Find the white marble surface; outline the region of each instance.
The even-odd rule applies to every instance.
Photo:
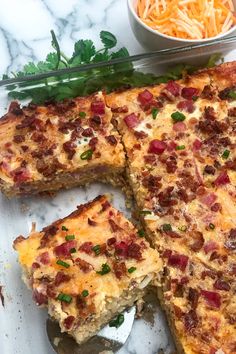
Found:
[[[51,49],[50,40],[50,30],[54,28],[64,52],[71,54],[74,41],[83,38],[92,38],[96,44],[99,40],[99,31],[104,30],[109,30],[117,36],[120,46],[126,46],[132,54],[144,51],[136,40],[129,26],[126,4],[126,0],[0,0],[0,75],[18,70],[30,60],[35,61],[43,59]],[[94,185],[88,188],[62,192],[52,199],[41,199],[37,197],[24,200],[14,200],[8,201],[0,195],[0,282],[4,287],[4,293],[6,302],[5,309],[0,306],[0,354],[54,354],[48,342],[45,331],[46,312],[36,308],[31,299],[31,295],[20,280],[20,272],[12,246],[13,239],[19,234],[27,235],[31,226],[31,221],[37,221],[38,230],[52,221],[69,213],[79,204],[93,198],[100,193],[111,191],[115,194],[114,205],[125,212],[124,199],[120,192],[110,187],[98,185]],[[157,354],[158,350],[162,348],[165,354],[170,353],[173,349],[163,314],[158,310],[153,328],[139,320],[135,322],[132,334],[119,354]],[[231,53],[230,59],[234,59],[235,53]],[[1,99],[1,109],[3,104]]]

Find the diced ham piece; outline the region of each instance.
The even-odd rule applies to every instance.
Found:
[[[181,96],[186,99],[189,100],[191,100],[195,95],[196,97],[199,91],[197,88],[189,87],[184,87],[181,92]]]
[[[184,271],[188,263],[188,259],[189,259],[187,256],[178,254],[171,254],[168,260],[168,265],[169,265],[173,267],[178,268],[182,271]]]
[[[204,298],[209,306],[216,308],[220,308],[221,304],[221,298],[220,294],[211,291],[201,290],[201,294]]]
[[[39,292],[35,289],[33,292],[33,299],[39,307],[41,305],[47,304],[48,300],[47,295],[43,294],[44,293]]]
[[[153,95],[149,90],[145,89],[144,91],[140,92],[138,96],[138,101],[142,104],[140,105],[145,105],[151,102],[153,98]]]
[[[125,124],[130,128],[132,129],[136,127],[139,123],[139,120],[136,114],[132,113],[128,115],[124,118],[124,120]]]
[[[66,242],[54,248],[54,252],[57,257],[69,257],[71,255],[70,251],[71,249],[76,247],[77,243],[75,240],[71,240],[71,241]]]
[[[85,242],[79,247],[79,251],[84,252],[88,254],[92,253],[92,251],[93,243],[91,242]]]
[[[219,176],[218,176],[214,182],[215,186],[219,186],[224,185],[230,183],[230,180],[228,175],[226,171],[222,171],[224,172],[221,172]]]
[[[71,278],[68,274],[62,273],[64,272],[59,271],[56,276],[55,279],[55,283],[54,281],[55,286],[59,286],[60,284],[64,282],[68,282]]]
[[[172,95],[176,97],[179,96],[181,89],[180,85],[174,81],[169,81],[166,86],[165,89],[169,91]]]
[[[203,248],[206,254],[209,254],[207,253],[212,252],[218,249],[219,248],[218,244],[214,241],[209,241],[207,242],[206,242]]]
[[[174,124],[173,125],[173,130],[177,132],[184,132],[186,129],[187,128],[185,123],[183,122],[178,122]]]
[[[200,195],[200,199],[201,203],[202,203],[209,207],[214,203],[215,203],[216,199],[217,199],[217,195],[213,193],[208,193],[210,194],[205,194],[201,196]]]
[[[184,100],[186,101],[180,101],[177,105],[177,107],[179,110],[183,110],[189,113],[193,113],[195,109],[193,102],[194,101],[188,100]]]
[[[198,139],[194,139],[196,140],[193,142],[193,151],[197,151],[200,150],[201,146],[202,146],[202,142]]]
[[[91,103],[91,111],[95,114],[101,115],[99,114],[105,114],[105,105],[103,101],[95,101]]]
[[[37,257],[37,262],[42,263],[40,264],[46,265],[50,263],[50,257],[48,252],[45,252],[41,254]]]
[[[168,151],[172,151],[176,149],[177,145],[174,141],[170,141],[168,144],[167,149]]]
[[[12,176],[15,183],[22,183],[30,179],[30,172],[24,167],[20,167],[10,172],[11,176]]]
[[[159,155],[163,153],[167,147],[167,144],[163,141],[156,139],[155,139],[151,141],[149,145],[148,153],[157,154]]]
[[[123,241],[122,241],[118,243],[116,243],[115,248],[117,254],[122,257],[127,258],[128,252],[128,244]]]
[[[72,326],[75,319],[75,317],[73,316],[67,316],[69,317],[65,318],[64,323],[63,321],[64,327],[68,330],[70,330]]]

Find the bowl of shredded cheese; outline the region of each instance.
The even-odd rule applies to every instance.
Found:
[[[134,33],[139,42],[146,48],[154,50],[197,43],[207,42],[227,36],[233,33],[236,28],[236,0],[128,0],[129,19]]]

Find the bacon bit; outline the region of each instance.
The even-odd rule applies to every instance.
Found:
[[[133,129],[134,128],[139,124],[139,120],[137,116],[138,115],[136,115],[133,113],[128,115],[124,118],[124,121],[125,123],[128,127],[129,128]]]
[[[73,316],[69,316],[64,320],[63,324],[66,329],[69,330],[71,329],[74,321],[75,321],[75,317]]]
[[[201,94],[201,98],[204,98],[209,100],[213,99],[216,93],[216,90],[212,87],[209,85],[205,85]]]
[[[142,258],[141,250],[141,246],[139,244],[132,242],[133,243],[129,244],[127,254],[128,258],[132,258],[137,260],[141,260]]]
[[[216,170],[213,166],[209,165],[206,165],[204,168],[204,173],[208,174],[213,175],[215,174]]]
[[[148,153],[158,154],[159,155],[163,153],[167,147],[167,144],[163,141],[156,139],[155,139],[151,141],[149,145]]]
[[[199,296],[200,296],[199,292],[195,289],[190,287],[189,290],[188,296],[188,300],[190,301],[192,309],[196,310],[196,309],[198,305]]]
[[[193,97],[198,95],[199,91],[197,88],[189,87],[184,87],[181,92],[181,96],[186,99],[191,100]]]
[[[204,298],[209,306],[216,308],[220,308],[221,304],[221,298],[220,294],[211,291],[201,290],[201,294]]]
[[[168,249],[164,251],[162,255],[163,258],[170,258],[170,257],[172,253],[172,251]]]
[[[162,178],[159,176],[154,176],[151,174],[149,175],[144,177],[142,181],[143,186],[149,190],[151,192],[155,192],[159,190],[161,188],[162,184],[160,182]]]
[[[219,279],[215,281],[214,285],[213,285],[215,289],[220,290],[229,291],[230,289],[230,285],[225,281]]]
[[[60,271],[56,274],[56,275],[54,283],[56,287],[60,285],[61,283],[70,281],[71,277],[71,276]]]
[[[169,91],[171,94],[172,95],[176,97],[179,96],[181,88],[179,84],[176,82],[172,80],[170,81],[169,81],[165,87],[165,90]]]
[[[87,273],[91,271],[92,269],[93,271],[93,266],[89,263],[82,259],[78,257],[78,258],[75,259],[75,263],[78,264],[79,268],[85,273]]]
[[[102,212],[103,212],[109,208],[110,207],[110,203],[108,201],[104,201],[106,202],[102,203]]]
[[[183,122],[176,122],[178,123],[174,123],[173,126],[173,130],[177,132],[184,132],[186,129],[187,128],[185,123]]]
[[[88,218],[88,225],[92,226],[96,226],[97,224],[98,223],[92,220],[93,219]]]
[[[225,163],[225,167],[228,169],[235,171],[236,171],[236,157],[234,160],[228,161]]]
[[[128,108],[125,104],[124,106],[111,108],[111,111],[115,113],[126,113],[128,112]]]
[[[8,111],[8,112],[18,116],[23,114],[23,110],[20,108],[20,104],[16,101],[12,101],[9,106]]]
[[[228,109],[228,116],[231,117],[236,117],[236,107],[235,107]]]
[[[101,117],[99,116],[93,116],[90,120],[90,124],[93,128],[93,129],[97,130],[101,124],[102,122]]]
[[[215,271],[211,270],[205,270],[207,271],[203,271],[201,274],[201,279],[205,280],[206,277],[210,277],[211,279],[215,279],[217,277],[217,273]]]
[[[213,193],[209,193],[211,194],[205,194],[201,196],[200,196],[199,200],[200,198],[201,203],[202,203],[209,207],[216,201],[217,197],[217,195]]]
[[[110,225],[112,232],[120,231],[121,229],[121,227],[115,223],[115,221],[111,219],[108,220],[108,221]]]
[[[199,321],[195,310],[190,310],[189,312],[184,314],[184,323],[185,327],[188,332],[192,332],[197,326]]]
[[[47,295],[45,295],[39,292],[35,289],[33,292],[33,299],[39,307],[40,306],[48,303],[48,299]]]
[[[201,232],[197,231],[196,231],[194,232],[193,232],[192,236],[194,240],[194,241],[191,245],[190,243],[190,248],[195,252],[201,251],[200,250],[203,246],[204,245],[204,241],[203,234]]]
[[[109,144],[113,146],[117,145],[117,140],[115,136],[113,135],[108,135],[110,136],[106,136],[105,138]]]
[[[89,128],[84,129],[82,133],[82,136],[86,137],[90,137],[94,135],[93,132],[92,128],[88,127]]]
[[[127,258],[128,252],[128,244],[123,241],[118,242],[120,243],[116,243],[115,248],[117,254],[122,257]]]
[[[40,264],[36,262],[33,262],[31,267],[32,267],[33,270],[35,270],[39,268],[40,268]]]
[[[64,143],[63,146],[64,151],[67,153],[69,161],[70,159],[71,161],[73,157],[76,152],[76,145],[75,143],[71,141],[68,141]]]
[[[105,105],[103,101],[99,100],[97,101],[95,101],[91,103],[91,111],[95,114],[101,115],[105,114]]]
[[[44,264],[42,265],[46,265],[50,263],[50,257],[48,252],[45,252],[41,254],[37,257],[37,260],[38,262]]]
[[[85,298],[80,295],[77,295],[76,300],[76,305],[78,309],[85,309],[87,305],[86,302]]]
[[[183,101],[181,101],[177,104],[177,108],[182,111],[183,110],[189,113],[193,113],[195,109],[195,107],[193,103],[193,101],[187,100]]]
[[[174,141],[170,141],[167,146],[167,151],[171,152],[172,151],[176,149],[177,145]]]
[[[0,286],[0,298],[3,308],[5,305],[5,301],[3,293],[3,286]]]
[[[145,155],[144,158],[145,163],[153,165],[156,163],[156,156],[154,155]]]
[[[75,240],[72,240],[67,242],[60,244],[62,245],[57,246],[54,248],[54,252],[57,257],[70,257],[71,255],[70,251],[71,249],[76,247],[77,243]]]
[[[177,169],[177,160],[176,156],[170,155],[166,161],[166,169],[167,173],[174,173]]]
[[[79,250],[79,251],[83,252],[87,254],[91,254],[92,252],[93,243],[91,242],[84,242],[84,243],[80,245]]]
[[[95,150],[95,148],[98,142],[98,138],[96,137],[95,137],[91,138],[91,140],[89,141],[89,145],[91,148],[91,149]]]
[[[172,194],[174,187],[171,186],[166,188],[163,191],[158,194],[158,200],[161,207],[169,207],[177,204],[177,202],[176,200],[172,198]]]
[[[203,248],[205,253],[208,254],[208,253],[213,251],[218,250],[219,246],[215,241],[208,241],[204,246]]]
[[[234,250],[236,249],[236,229],[234,228],[235,229],[231,229],[229,235],[229,239],[227,242],[226,240],[225,247],[229,249]]]
[[[220,203],[214,203],[211,207],[211,211],[216,212],[223,210],[222,209],[222,207]]]
[[[23,236],[21,235],[19,235],[13,242],[13,248],[16,249],[17,244],[22,242],[27,239]]]
[[[175,253],[176,254],[171,254],[168,260],[168,265],[169,265],[173,267],[178,268],[182,271],[184,271],[188,263],[188,261],[189,257]]]
[[[153,98],[153,95],[149,90],[145,89],[145,90],[139,93],[137,98],[138,100],[141,104],[141,105],[145,105],[151,102]]]
[[[226,171],[222,171],[224,172],[221,172],[219,176],[218,176],[214,182],[214,185],[218,187],[219,186],[224,185],[230,183],[230,180],[228,175]]]
[[[116,238],[114,237],[110,238],[107,240],[107,245],[110,246],[116,243]]]
[[[44,228],[41,230],[45,233],[44,234],[45,237],[52,236],[56,235],[56,234],[59,229],[56,225],[51,225],[49,226]]]
[[[13,137],[13,141],[16,143],[20,143],[25,141],[25,137],[22,135],[16,135]]]
[[[137,139],[145,139],[148,135],[148,134],[142,131],[134,131],[134,134]]]
[[[202,142],[198,139],[194,139],[196,140],[193,142],[193,151],[197,151],[200,150],[201,146],[202,146]]]
[[[115,275],[118,279],[121,279],[123,275],[124,276],[127,272],[127,269],[125,263],[126,262],[114,262],[113,264],[113,268]]]

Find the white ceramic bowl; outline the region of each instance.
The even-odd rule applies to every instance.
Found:
[[[228,36],[232,34],[233,35],[236,30],[236,26],[233,26],[230,30],[223,34],[218,35],[210,38],[199,40],[185,40],[169,36],[161,33],[153,29],[148,26],[139,18],[137,14],[136,9],[137,0],[127,0],[128,7],[128,11],[130,23],[135,36],[141,45],[145,48],[151,50],[157,50],[176,47],[180,47],[190,45],[206,42],[208,42]],[[234,4],[236,5],[236,0],[233,0]]]

